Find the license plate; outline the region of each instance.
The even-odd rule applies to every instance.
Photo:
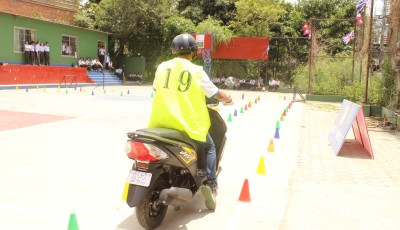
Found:
[[[131,184],[147,187],[149,186],[152,176],[152,174],[150,173],[138,171],[130,170],[129,175],[128,173],[127,181]]]

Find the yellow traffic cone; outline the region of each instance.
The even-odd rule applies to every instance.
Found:
[[[264,164],[264,159],[262,155],[260,158],[260,159],[258,167],[256,172],[257,174],[266,175],[265,165]]]
[[[129,183],[127,182],[126,181],[124,188],[122,198],[123,201],[126,201],[127,199],[129,187]]]
[[[268,152],[274,152],[274,146],[273,139],[271,138],[268,148]]]

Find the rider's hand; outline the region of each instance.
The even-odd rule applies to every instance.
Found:
[[[234,104],[233,100],[229,95],[229,100],[222,102],[223,105],[233,105]]]

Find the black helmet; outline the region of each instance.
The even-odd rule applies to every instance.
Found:
[[[198,48],[197,44],[194,38],[194,37],[189,34],[180,34],[173,39],[172,44],[172,54],[187,54],[191,52],[196,53]]]

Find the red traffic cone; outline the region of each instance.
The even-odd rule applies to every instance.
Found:
[[[244,110],[248,110],[247,105],[247,103],[244,108]]]
[[[284,96],[284,100],[286,100],[286,96]]]
[[[244,184],[243,184],[241,192],[239,197],[239,201],[246,202],[250,202],[251,199],[250,196],[249,188],[248,179],[245,179]]]

